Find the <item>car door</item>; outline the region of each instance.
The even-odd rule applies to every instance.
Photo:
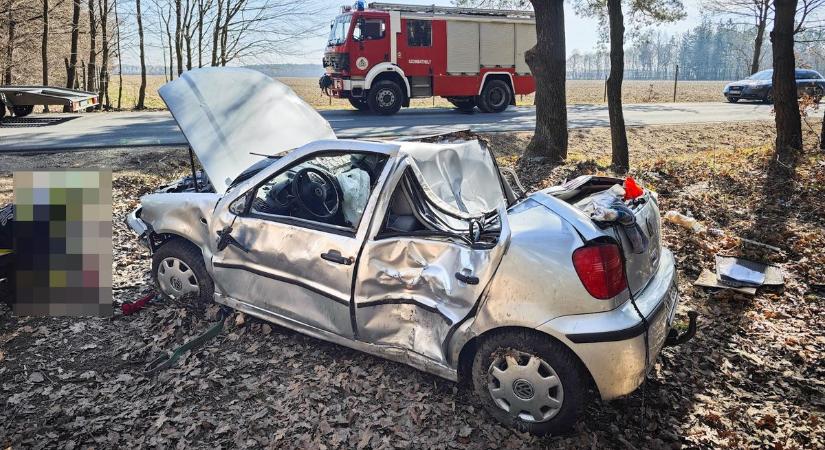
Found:
[[[241,302],[249,305],[263,316],[279,322],[293,322],[350,338],[353,334],[350,315],[350,302],[355,260],[364,238],[360,217],[351,223],[337,219],[313,220],[288,208],[281,210],[264,202],[284,191],[283,183],[292,183],[302,168],[315,167],[318,161],[340,160],[343,172],[328,171],[337,175],[361,169],[347,169],[348,159],[353,155],[337,153],[331,155],[320,153],[279,170],[242,196],[237,202],[245,203],[240,214],[231,219],[231,244],[222,249],[215,247],[211,265],[217,298],[233,307],[233,302]],[[367,193],[362,192],[362,214],[383,170],[383,165],[375,169],[378,173],[365,175]],[[226,223],[227,219],[213,221],[217,224]],[[350,192],[358,187],[349,186]]]
[[[406,170],[393,182],[376,210],[375,221],[382,220],[367,241],[357,269],[357,279],[354,297],[358,339],[371,343],[410,351],[442,364],[447,364],[444,348],[452,329],[470,314],[492,277],[509,242],[509,230],[503,208],[497,216],[500,221],[487,240],[473,244],[423,225],[427,220],[416,203],[425,201],[414,194],[414,178]]]

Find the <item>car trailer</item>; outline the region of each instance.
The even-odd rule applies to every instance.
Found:
[[[98,94],[93,92],[46,86],[0,86],[0,120],[6,115],[6,107],[16,117],[23,117],[29,115],[33,110],[35,105],[58,105],[64,107],[64,111],[75,112],[93,107],[99,103]]]

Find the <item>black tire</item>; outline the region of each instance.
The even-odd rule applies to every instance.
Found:
[[[388,80],[382,80],[373,84],[369,90],[368,99],[368,103],[371,110],[376,113],[383,115],[391,115],[397,113],[401,108],[403,101],[403,95],[400,87],[395,82]]]
[[[461,111],[467,113],[473,112],[476,106],[476,102],[475,97],[456,97],[454,98],[449,98],[448,101]]]
[[[577,421],[588,399],[589,376],[577,357],[566,347],[548,336],[529,330],[514,330],[494,334],[486,338],[481,342],[473,360],[472,373],[474,389],[484,408],[499,421],[508,426],[537,435],[556,434],[568,431]],[[501,388],[499,380],[490,374],[494,360],[508,354],[514,354],[518,358],[527,354],[536,356],[545,362],[552,368],[561,384],[548,390],[548,396],[558,396],[561,388],[561,406],[553,415],[544,421],[530,421],[511,414],[497,405],[491,393],[490,386]],[[517,382],[526,381],[520,378],[513,382],[511,390],[515,392]],[[525,361],[519,361],[518,367],[526,367]],[[532,396],[536,395],[534,388],[530,385]],[[548,414],[552,414],[552,410],[548,408]]]
[[[0,119],[4,118],[6,114],[6,107],[4,102],[0,102]]]
[[[727,97],[727,101],[730,103],[735,103],[739,101],[739,98],[735,97]]]
[[[13,106],[12,111],[15,117],[25,117],[33,112],[34,106],[32,105],[22,105],[18,106]]]
[[[370,108],[369,104],[366,98],[358,98],[348,97],[350,104],[355,108],[360,111],[368,111]]]
[[[489,112],[500,113],[507,109],[512,101],[512,94],[508,83],[497,79],[493,79],[486,82],[481,94],[477,97],[477,101],[479,108],[482,112]]]
[[[762,101],[766,104],[773,104],[773,94],[772,89],[773,88],[769,89]]]
[[[159,293],[166,299],[190,297],[196,303],[208,304],[213,301],[214,284],[206,269],[202,253],[194,244],[179,238],[175,238],[165,243],[153,254],[151,271],[152,279]],[[159,271],[163,262],[171,258],[177,259],[190,269],[196,279],[198,295],[184,294],[176,296],[164,291],[159,280]]]

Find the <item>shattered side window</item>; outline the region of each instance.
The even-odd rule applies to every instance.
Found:
[[[408,235],[456,241],[466,244],[495,245],[501,232],[501,223],[498,214],[494,212],[477,219],[468,219],[460,218],[440,208],[425,195],[417,179],[409,168],[396,187],[391,198],[378,238]]]
[[[349,230],[356,229],[362,217],[369,198],[388,158],[384,155],[368,153],[343,153],[337,152],[319,155],[299,162],[281,171],[262,183],[256,190],[250,209],[250,214],[265,218],[293,218]]]

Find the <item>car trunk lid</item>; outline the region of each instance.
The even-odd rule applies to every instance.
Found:
[[[643,290],[657,270],[661,253],[660,228],[661,224],[657,201],[654,194],[645,189],[642,195],[634,202],[624,202],[633,213],[638,230],[647,242],[646,246],[635,248],[621,224],[614,222],[601,222],[593,220],[582,208],[590,198],[618,184],[622,185],[622,180],[608,177],[585,176],[577,178],[563,185],[551,187],[539,192],[563,202],[565,206],[556,205],[555,212],[559,213],[579,231],[586,242],[608,236],[620,243],[622,247],[629,288],[635,294]]]

